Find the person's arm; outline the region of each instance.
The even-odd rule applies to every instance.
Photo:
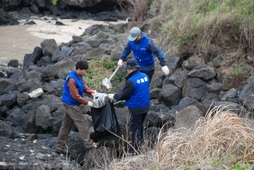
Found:
[[[70,78],[72,79],[69,79],[68,84],[68,88],[69,86],[70,93],[74,100],[75,100],[82,104],[87,105],[88,103],[87,99],[86,101],[81,95],[80,97],[78,90],[76,86],[76,81],[75,83],[74,79]]]
[[[125,84],[125,86],[120,93],[114,95],[114,99],[119,100],[128,100],[132,94],[134,90],[134,84],[129,80],[127,80]]]
[[[168,67],[164,58],[164,54],[158,47],[154,42],[152,39],[150,40],[148,45],[152,52],[152,53],[156,55],[160,62],[161,67],[162,71],[165,75],[168,75],[170,72]]]
[[[148,44],[150,50],[151,50],[154,55],[156,55],[160,62],[160,64],[162,67],[166,65],[166,62],[164,58],[164,54],[158,47],[154,42],[152,39],[151,39]]]
[[[121,54],[120,59],[121,60],[125,61],[127,57],[131,52],[131,50],[129,42],[128,43],[125,47]]]

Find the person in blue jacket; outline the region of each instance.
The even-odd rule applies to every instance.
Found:
[[[66,78],[64,85],[62,97],[63,107],[64,105],[65,111],[61,127],[59,131],[57,145],[57,153],[65,154],[68,153],[67,147],[67,143],[68,135],[71,129],[73,124],[75,124],[79,131],[83,139],[86,148],[96,148],[97,146],[90,137],[89,130],[89,124],[87,118],[83,114],[79,106],[81,104],[87,105],[93,108],[94,103],[83,98],[85,93],[92,94],[97,91],[89,89],[84,80],[83,77],[89,67],[87,61],[81,60],[76,63],[76,70],[72,70]]]
[[[138,70],[140,67],[135,59],[128,59],[124,68],[128,69],[127,70],[128,76],[127,75],[126,80],[124,88],[119,93],[115,94],[108,94],[108,95],[110,99],[121,100],[126,100],[126,105],[128,108],[131,116],[130,125],[131,133],[132,145],[135,149],[130,150],[130,152],[134,153],[134,151],[139,152],[139,146],[142,144],[143,140],[143,134],[144,128],[143,123],[148,112],[150,108],[150,80],[148,76]]]
[[[160,63],[162,70],[162,72],[166,74],[167,76],[169,73],[169,69],[164,58],[164,54],[158,47],[151,38],[150,38],[143,32],[137,27],[133,27],[130,31],[128,38],[128,43],[122,52],[120,58],[118,62],[118,67],[122,67],[123,64],[127,57],[131,52],[132,50],[135,59],[137,60],[138,64],[140,67],[139,71],[144,73],[147,74],[150,80],[151,81],[155,68],[154,56],[155,54],[160,62]]]

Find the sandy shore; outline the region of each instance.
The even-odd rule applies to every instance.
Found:
[[[33,52],[34,47],[39,46],[42,41],[46,39],[55,39],[58,44],[65,42],[69,42],[72,38],[73,35],[82,35],[86,28],[95,24],[104,24],[108,26],[109,22],[98,21],[88,20],[81,20],[73,21],[70,19],[57,19],[65,25],[59,25],[61,26],[55,24],[56,21],[49,17],[37,18],[39,17],[33,17],[28,21],[34,21],[37,25],[24,25],[25,20],[20,20],[20,25],[16,26],[0,26],[0,65],[6,65],[12,59],[18,59],[21,64],[25,54],[29,54]],[[116,24],[124,21],[120,21],[116,22],[111,22],[109,23]]]
[[[78,36],[82,34],[85,30],[87,28],[93,25],[97,24],[101,24],[108,25],[109,23],[116,24],[124,21],[114,22],[105,22],[101,21],[85,20],[78,20],[74,21],[71,19],[61,19],[63,20],[57,19],[65,25],[60,25],[60,26],[55,24],[56,21],[51,18],[47,18],[47,20],[44,19],[45,17],[42,19],[44,20],[36,18],[35,21],[37,25],[30,26],[27,30],[28,31],[34,36],[44,39],[55,39],[58,44],[62,43],[63,42],[69,42],[72,38],[73,34]],[[24,22],[26,21],[20,21],[22,22],[20,23]]]

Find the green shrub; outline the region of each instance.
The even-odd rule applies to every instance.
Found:
[[[234,165],[236,166],[231,170],[250,170],[251,168],[250,164],[249,163],[245,164],[241,163],[238,163]]]
[[[113,60],[109,59],[105,59],[104,61],[103,59],[103,66],[107,69],[111,69],[115,67],[116,65],[116,64]]]
[[[244,64],[241,63],[238,67],[234,69],[234,70],[230,75],[234,77],[241,76],[245,75],[244,74],[243,69],[242,69],[244,65]]]
[[[120,82],[124,80],[124,78],[116,73],[110,82],[111,82],[112,86],[112,89],[106,90],[102,85],[102,80],[105,78],[109,78],[115,70],[117,64],[116,63],[116,62],[109,58],[102,61],[96,60],[90,60],[88,61],[89,65],[89,68],[84,76],[86,83],[91,89],[94,89],[100,92],[113,92],[116,85]]]

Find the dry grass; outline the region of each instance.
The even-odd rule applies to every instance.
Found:
[[[124,13],[128,13],[130,17],[130,19],[136,22],[141,23],[147,18],[147,13],[149,9],[149,2],[146,0],[135,0],[131,1],[133,2],[132,6],[130,6],[126,7],[124,3],[120,0],[117,0],[118,3],[122,11],[124,11]]]
[[[143,154],[136,156],[122,158],[120,161],[118,160],[113,161],[106,169],[111,170],[142,170],[153,169],[157,169],[157,164],[158,160],[156,152],[152,152],[145,154],[143,156]]]
[[[228,111],[222,111],[226,109],[218,107],[212,110],[203,118],[198,121],[194,130],[192,131],[185,132],[180,129],[174,130],[169,130],[167,134],[163,136],[165,134],[160,134],[159,142],[157,148],[154,152],[151,151],[137,156],[124,158],[120,160],[114,160],[106,169],[130,170],[131,169],[135,170],[142,169],[156,169],[160,170],[177,169],[204,169],[211,168],[232,169],[238,164],[245,166],[245,165],[254,163],[254,130],[252,126],[253,122],[247,119],[238,117],[237,115]]]

